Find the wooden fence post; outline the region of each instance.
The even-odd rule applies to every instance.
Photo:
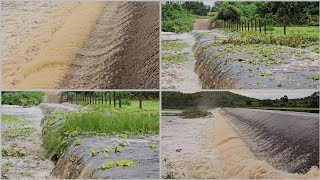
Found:
[[[241,22],[241,29],[243,32],[243,22]]]
[[[116,108],[116,95],[115,91],[113,92],[114,96],[114,108]]]
[[[119,108],[121,108],[121,93],[119,93],[118,97],[119,95]]]
[[[283,21],[284,31],[285,36],[286,34],[286,20]]]
[[[250,31],[250,21],[249,19],[247,23],[249,24],[247,24],[248,26],[248,31]]]
[[[261,19],[259,17],[259,31],[261,34]]]
[[[255,18],[255,31],[257,31],[257,23]]]
[[[267,27],[266,28],[267,25],[267,21],[268,20],[264,19],[264,31],[266,35]]]
[[[245,19],[244,26],[244,28],[245,32],[247,27],[246,26],[247,23]]]
[[[142,96],[141,91],[138,96],[139,96],[139,108],[142,109]]]

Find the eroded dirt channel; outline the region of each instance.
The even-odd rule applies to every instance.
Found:
[[[159,3],[153,2],[92,2],[88,3],[82,2],[36,2],[4,1],[1,6],[2,26],[4,30],[3,69],[3,85],[5,89],[21,88],[25,89],[36,88],[48,89],[61,88],[80,88],[111,88],[115,89],[122,88],[132,89],[139,88],[159,88],[159,14]]]
[[[319,122],[318,118],[308,113],[294,113],[266,111],[260,110],[238,109],[215,109],[211,111],[213,115],[209,117],[194,119],[183,119],[177,116],[162,116],[162,160],[162,178],[184,178],[188,179],[201,178],[252,178],[256,179],[261,178],[319,178],[319,131],[318,133]]]

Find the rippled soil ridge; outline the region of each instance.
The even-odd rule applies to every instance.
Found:
[[[72,88],[111,88],[115,89],[122,88],[157,88],[159,84],[159,17],[158,11],[159,9],[158,3],[154,2],[143,3],[141,2],[118,2],[116,3],[109,3],[105,6],[96,23],[82,47],[77,54],[75,60],[67,74],[63,82],[61,87]]]
[[[2,3],[2,11],[4,32],[3,67],[3,85],[5,89],[24,88],[22,89],[41,88],[49,89],[58,88],[114,88],[151,88],[158,88],[159,84],[159,11],[159,3],[149,2],[109,2],[105,3],[97,2],[91,3],[63,2],[31,2],[10,1]]]

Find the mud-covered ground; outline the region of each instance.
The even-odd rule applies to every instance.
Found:
[[[1,127],[2,135],[1,143],[2,147],[2,169],[2,178],[17,179],[21,179],[25,178],[32,179],[49,179],[53,178],[50,174],[54,166],[53,162],[49,160],[45,159],[43,149],[41,145],[42,144],[41,137],[41,120],[43,116],[41,109],[37,107],[23,107],[17,106],[1,105],[2,117]],[[8,150],[9,154],[5,155],[4,153],[4,149]],[[10,116],[10,119],[6,118],[6,116]]]
[[[281,132],[272,132],[282,137],[277,137],[270,135],[259,134],[259,127],[246,128],[252,133],[245,134],[238,130],[239,125],[230,120],[221,109],[218,108],[211,111],[214,116],[208,118],[186,119],[176,116],[162,116],[162,147],[161,163],[162,169],[162,178],[184,178],[188,179],[193,178],[252,178],[256,179],[263,178],[267,179],[274,178],[278,179],[283,178],[319,178],[319,167],[309,167],[301,159],[301,157],[306,157],[310,154],[315,153],[311,148],[303,151],[288,147],[285,139],[280,139],[285,137],[295,139],[288,134],[281,136]],[[279,161],[283,160],[291,165],[302,169],[306,168],[309,169],[302,174],[289,173],[290,170],[289,165],[280,169],[272,163],[270,165],[270,160]],[[289,149],[281,155],[267,157],[268,153],[264,150],[264,156],[258,155],[256,151],[264,149],[269,151],[276,150],[286,145]],[[264,137],[268,137],[270,141],[266,144],[260,144],[259,149],[252,149],[252,143],[248,145],[248,137],[252,142],[264,140]],[[303,126],[299,126],[302,131],[308,131],[315,127]],[[295,119],[302,117],[310,117],[305,113],[297,113]],[[286,123],[282,122],[280,127],[290,129],[290,123]],[[265,127],[267,131],[281,131],[281,129],[275,129],[271,126]],[[311,142],[314,137],[306,136],[305,142]],[[268,120],[276,120],[276,115],[271,114]],[[270,113],[283,113],[281,112],[267,111]],[[295,156],[290,156],[294,154],[300,156],[300,159]],[[282,116],[289,115],[285,111]],[[241,121],[246,121],[244,116]],[[267,122],[268,118],[264,116]],[[255,136],[249,136],[250,134]]]
[[[3,61],[3,86],[7,89],[21,88],[25,89],[36,88],[48,89],[61,88],[98,88],[126,88],[131,89],[138,88],[159,88],[159,14],[159,3],[153,2],[110,2],[106,3],[98,2],[83,3],[73,2],[61,2],[43,1],[39,2],[5,1],[1,5],[2,25],[4,34]]]

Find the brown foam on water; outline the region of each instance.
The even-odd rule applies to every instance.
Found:
[[[207,140],[210,144],[217,149],[218,153],[218,159],[222,169],[223,174],[222,175],[223,178],[251,178],[258,179],[262,178],[266,179],[275,178],[279,179],[286,178],[286,179],[290,178],[294,179],[319,178],[319,169],[315,167],[310,169],[306,174],[294,174],[279,170],[276,169],[265,161],[259,160],[257,159],[233,129],[226,118],[224,118],[220,113],[218,108],[214,112],[215,117],[214,120],[215,142]]]

